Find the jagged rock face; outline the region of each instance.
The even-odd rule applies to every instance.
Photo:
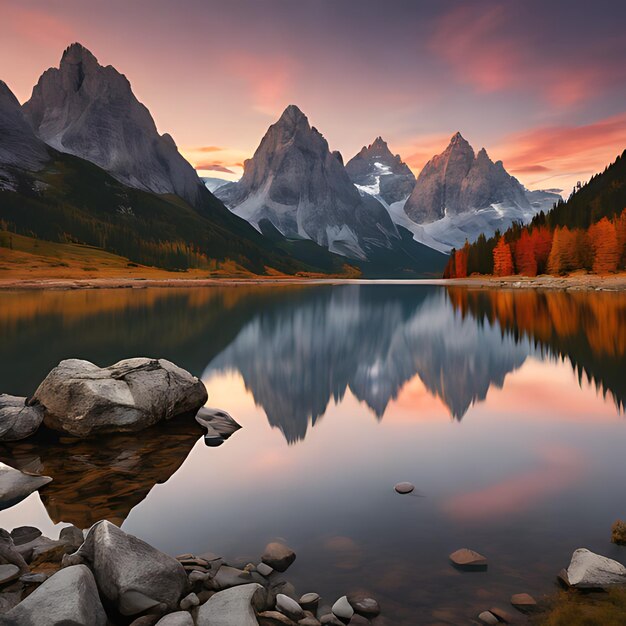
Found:
[[[405,212],[415,223],[429,223],[451,215],[457,215],[482,209],[497,203],[517,206],[521,209],[529,209],[530,205],[521,184],[506,172],[501,161],[493,163],[483,148],[476,156],[470,144],[457,132],[443,153],[432,158],[423,169],[405,206]]]
[[[329,150],[328,143],[316,129],[310,126],[307,117],[295,106],[291,104],[284,112],[278,122],[271,126],[261,142],[252,159],[245,161],[243,176],[240,181],[217,189],[216,194],[237,214],[256,226],[264,219],[269,220],[284,236],[310,239],[336,253],[353,258],[366,258],[368,249],[375,247],[389,248],[399,236],[388,214],[380,203],[364,202],[359,193],[350,180],[339,158]]]
[[[389,149],[388,145],[380,136],[370,145],[365,147],[346,164],[346,170],[353,183],[362,191],[379,198],[389,205],[406,199],[411,193],[415,184],[415,176],[399,155],[393,155]]]
[[[59,68],[51,68],[43,73],[34,89],[30,100],[24,104],[23,110],[32,127],[41,139],[54,148],[83,158],[100,166],[120,181],[130,186],[158,193],[173,193],[196,205],[204,186],[192,166],[181,156],[171,136],[159,134],[153,119],[147,108],[137,100],[126,77],[111,66],[103,67],[89,51],[79,44],[73,44],[64,51]]]
[[[6,167],[16,168],[31,171],[39,170],[49,158],[46,145],[36,137],[32,129],[24,117],[19,102],[6,84],[0,80],[0,174],[5,174]]]

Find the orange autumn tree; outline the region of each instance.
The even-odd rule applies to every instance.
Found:
[[[558,275],[568,273],[578,268],[578,235],[576,230],[572,231],[566,226],[562,227],[558,227],[554,230],[552,245],[547,266],[548,273]]]
[[[513,261],[510,245],[504,241],[504,237],[500,237],[493,251],[494,267],[494,275],[499,276],[506,276],[514,274]]]
[[[553,233],[547,226],[541,226],[537,228],[533,228],[531,235],[533,242],[533,247],[537,264],[537,273],[541,274],[546,272],[553,239]]]
[[[455,252],[454,263],[455,277],[460,278],[464,278],[468,276],[468,260],[469,244],[467,240],[463,248]]]
[[[620,251],[618,245],[617,233],[615,224],[605,217],[589,227],[589,237],[593,257],[592,264],[593,271],[598,274],[603,274],[613,272],[617,270],[620,259]]]
[[[537,261],[534,248],[534,241],[527,229],[524,229],[519,239],[515,245],[515,267],[518,274],[529,276],[537,276]]]
[[[626,209],[624,209],[619,217],[614,218],[615,224],[619,258],[618,265],[618,269],[626,269]]]

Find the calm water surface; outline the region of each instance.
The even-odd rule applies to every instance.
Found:
[[[11,509],[0,512],[0,527],[34,524],[53,537],[63,522],[86,527],[104,516],[169,553],[218,551],[232,561],[256,561],[267,541],[282,537],[299,555],[287,576],[300,592],[319,591],[329,603],[347,591],[366,588],[379,599],[390,624],[463,624],[491,605],[507,605],[511,592],[542,594],[552,590],[556,572],[568,563],[572,549],[584,546],[626,563],[626,549],[610,544],[610,525],[626,513],[626,423],[622,409],[626,391],[626,296],[612,293],[555,293],[476,291],[429,286],[371,285],[244,287],[2,293],[0,304],[0,391],[29,396],[52,367],[65,357],[85,358],[103,366],[131,356],[166,357],[204,379],[209,392],[209,405],[227,409],[244,427],[220,448],[206,448],[197,425],[184,420],[136,434],[110,437],[72,445],[39,439],[0,448],[1,461],[52,476],[55,481]],[[448,565],[448,554],[461,546],[476,549],[490,558],[488,572],[460,573]],[[392,487],[398,481],[412,481],[417,495],[397,496]]]

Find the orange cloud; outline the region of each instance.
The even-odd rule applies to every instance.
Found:
[[[222,163],[216,162],[202,163],[195,165],[195,170],[209,170],[227,173],[234,174],[234,172],[221,164]]]
[[[192,148],[189,150],[196,152],[205,153],[209,153],[223,151],[223,148],[216,146],[202,146],[200,147]]]
[[[593,174],[601,171],[626,148],[626,112],[590,124],[577,126],[569,125],[541,127],[510,135],[496,149],[503,157],[505,166],[513,172],[532,174],[546,174],[533,182],[540,183],[551,178],[550,172],[558,173],[558,177],[568,177],[573,180],[577,178],[587,179]]]
[[[478,490],[457,495],[443,502],[443,511],[459,522],[476,522],[521,512],[533,506],[539,501],[567,489],[579,481],[585,465],[580,456],[580,451],[560,446],[547,446],[540,451],[539,467],[513,476],[502,481]]]
[[[273,117],[280,114],[290,99],[289,94],[294,92],[291,85],[294,72],[293,61],[282,57],[259,57],[244,53],[238,53],[227,61],[228,69],[232,74],[245,82],[249,88],[253,107],[258,111]]]
[[[17,35],[46,46],[64,47],[73,41],[74,31],[69,25],[53,15],[42,10],[21,7],[7,2],[0,2],[0,9],[2,13],[2,27],[5,31],[12,31]]]

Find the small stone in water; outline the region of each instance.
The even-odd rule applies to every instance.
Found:
[[[487,559],[482,555],[472,550],[465,548],[457,550],[453,553],[449,557],[453,564],[461,568],[474,569],[478,568],[483,569],[487,567]]]
[[[354,610],[350,604],[346,596],[341,596],[333,605],[331,610],[334,615],[339,618],[343,620],[348,620],[354,615]]]
[[[489,611],[485,611],[479,614],[478,619],[483,623],[491,626],[499,623],[498,618]]]
[[[400,494],[408,494],[414,491],[414,485],[408,482],[401,482],[395,485],[395,491]]]
[[[274,569],[268,565],[264,563],[260,562],[256,567],[256,571],[263,576],[266,577],[270,576],[273,573]]]
[[[537,603],[535,599],[530,595],[526,593],[520,593],[518,594],[514,594],[511,598],[511,603],[514,607],[523,612],[526,611],[531,610],[536,607]]]

